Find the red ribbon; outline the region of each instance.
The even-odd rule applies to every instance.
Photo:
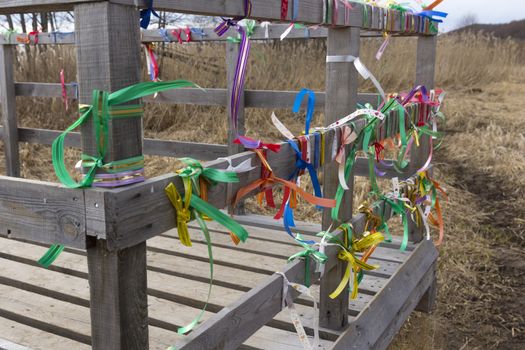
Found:
[[[285,21],[288,13],[288,0],[281,0],[281,20],[284,21]]]
[[[67,91],[65,83],[65,80],[64,69],[61,69],[60,74],[60,79],[62,92],[62,96],[66,112],[68,109],[68,104]]]

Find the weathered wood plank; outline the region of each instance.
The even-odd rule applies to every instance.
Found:
[[[0,14],[9,14],[27,12],[61,11],[66,11],[72,10],[74,4],[91,2],[102,1],[107,1],[105,0],[4,0],[0,5]]]
[[[0,45],[0,98],[2,121],[4,131],[3,136],[4,150],[6,166],[6,175],[16,177],[20,177],[20,170],[19,151],[15,93],[13,63],[13,46],[6,46]]]
[[[15,85],[15,92],[16,96],[22,96],[45,97],[62,97],[62,88],[61,84],[55,83],[36,83],[17,82]],[[78,90],[77,83],[73,84],[69,83],[71,84],[66,84],[66,89],[67,95],[69,99],[77,99]]]
[[[228,155],[226,145],[200,143],[179,141],[163,140],[144,138],[144,154],[149,155],[173,157],[190,157],[202,160],[211,160]],[[26,142],[34,144],[51,145],[53,142],[61,133],[60,131],[41,129],[27,128],[18,128],[19,138],[19,142]],[[70,147],[81,148],[81,143],[80,133],[73,132],[69,133],[64,143],[66,147]],[[0,138],[3,134],[3,127],[0,127]]]
[[[93,349],[148,349],[148,316],[146,260],[146,243],[144,242],[132,247],[113,252],[109,252],[106,247],[106,242],[102,240],[97,240],[96,247],[87,249],[88,258],[90,293],[92,341]]]
[[[85,248],[86,221],[85,214],[84,191],[68,189],[57,184],[31,180],[26,180],[0,176],[0,221],[2,225],[0,235],[12,238],[21,238],[49,244],[57,243],[76,248]]]
[[[150,96],[144,98],[144,101],[151,103],[180,104],[209,105],[207,106],[224,106],[230,103],[227,97],[227,89],[213,88],[200,89],[196,88],[182,88],[180,89],[170,90],[159,93],[156,97]],[[252,90],[245,90],[245,108],[292,108],[297,91]],[[62,92],[61,85],[56,83],[16,83],[15,88],[16,96],[49,97],[62,97]],[[357,102],[362,104],[369,103],[377,107],[379,101],[377,93],[359,93]],[[324,108],[325,104],[325,93],[320,91],[316,91],[316,108]],[[77,89],[76,85],[71,84],[67,85],[68,98],[75,99],[77,94]]]
[[[418,37],[416,64],[416,70],[415,85],[424,85],[428,90],[433,89],[434,85],[436,52],[437,37]],[[425,164],[429,156],[431,138],[427,135],[423,135],[420,139],[420,143],[419,147],[412,146],[410,157],[410,164],[408,167],[409,173],[414,173]],[[424,229],[423,225],[418,226],[413,220],[409,220],[409,236],[411,241],[417,242],[422,240],[424,235]]]
[[[376,343],[371,346],[371,349],[378,350],[382,350],[387,349],[391,342],[394,338],[412,312],[418,300],[422,299],[421,295],[428,286],[432,284],[432,279],[436,276],[431,271],[435,271],[436,263],[435,263],[424,276],[417,286],[411,291],[406,301],[383,333],[378,339]]]
[[[356,70],[352,62],[326,62],[326,86],[325,125],[329,125],[355,109],[357,101],[358,79]],[[328,296],[337,288],[346,270],[346,263],[338,259],[333,269],[327,269],[321,281],[320,294],[320,325],[329,329],[340,330],[347,326],[348,320],[348,311],[349,293],[347,287],[336,299],[332,299]],[[327,56],[334,55],[351,55],[359,58],[360,44],[360,31],[357,27],[347,29],[328,29]],[[352,210],[354,179],[354,169],[347,182],[350,189],[344,192],[339,213],[340,221],[332,220],[330,208],[323,211],[322,226],[325,230],[331,227],[336,227],[342,222],[348,222],[352,216]],[[339,185],[338,174],[339,165],[332,161],[324,165],[323,195],[329,198],[334,198]],[[324,158],[330,160],[332,153],[330,148]],[[349,152],[349,145],[345,150]],[[336,135],[340,139],[342,135]]]
[[[94,350],[112,349],[141,350],[149,348],[148,329],[148,311],[146,261],[146,245],[145,241],[114,251],[109,251],[107,241],[93,238],[88,246],[87,252],[89,273],[92,345]],[[124,6],[103,2],[75,5],[75,20],[79,90],[79,103],[90,103],[93,89],[98,89],[112,92],[140,81],[140,52],[139,11],[131,6]],[[109,121],[108,126],[107,151],[103,162],[126,159],[142,155],[143,134],[142,127],[142,118],[117,118]],[[83,152],[90,155],[97,155],[97,141],[92,123],[85,123],[81,130]],[[104,204],[98,205],[106,210],[115,210],[104,197]],[[110,227],[109,214],[105,211],[106,228]]]
[[[21,323],[13,321],[7,318],[0,317],[0,334],[4,337],[14,342],[27,346],[31,346],[31,349],[27,348],[12,348],[5,346],[4,342],[0,341],[0,349],[4,350],[20,350],[43,349],[66,350],[76,349],[81,350],[90,350],[91,346],[74,341],[42,330],[37,328],[31,327]],[[38,339],[38,348],[36,348],[30,343],[32,339]]]
[[[354,321],[334,345],[333,349],[364,349],[371,348],[377,341],[381,342],[381,335],[391,327],[391,323],[398,318],[406,318],[417,304],[418,299],[428,287],[432,279],[432,268],[438,256],[437,251],[432,242],[424,240],[420,243],[410,257],[397,271],[391,278],[387,287],[377,294],[361,313],[356,321]],[[393,324],[396,328],[401,322],[394,322]],[[405,306],[408,300],[412,301]],[[421,284],[422,280],[427,282]],[[375,327],[370,327],[371,323]],[[399,291],[406,291],[405,293]]]

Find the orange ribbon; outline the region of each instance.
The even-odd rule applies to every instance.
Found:
[[[331,208],[335,207],[336,203],[335,199],[330,199],[317,197],[301,189],[297,184],[280,178],[275,176],[272,169],[263,153],[258,149],[252,150],[257,154],[261,161],[263,168],[267,170],[266,176],[256,180],[244,187],[238,190],[233,205],[235,206],[240,200],[251,192],[258,188],[264,191],[271,188],[276,184],[281,184],[285,186],[285,191],[287,189],[298,194],[311,204],[327,208]],[[281,205],[284,206],[285,202]]]

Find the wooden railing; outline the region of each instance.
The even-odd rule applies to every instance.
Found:
[[[57,84],[15,83],[13,79],[13,52],[11,40],[0,45],[0,84],[3,126],[0,130],[4,143],[8,177],[0,177],[0,235],[49,244],[58,243],[87,250],[91,301],[92,345],[94,349],[148,349],[148,321],[146,283],[146,240],[177,226],[174,210],[163,192],[170,181],[183,191],[180,179],[173,174],[162,175],[131,186],[113,189],[67,189],[57,184],[19,179],[18,145],[19,141],[49,144],[59,131],[17,128],[15,96],[60,97],[62,88]],[[54,38],[49,34],[40,36],[40,43],[75,43],[77,48],[79,103],[89,103],[92,89],[113,91],[139,81],[139,45],[141,37],[137,24],[138,12],[134,5],[144,6],[144,1],[122,0],[101,1],[87,0],[14,0],[0,3],[0,14],[24,11],[75,10],[76,31],[75,35]],[[274,275],[263,284],[247,293],[236,303],[218,313],[185,338],[179,349],[236,348],[280,311],[282,306],[282,276]],[[172,141],[142,140],[141,119],[129,121],[113,121],[110,138],[120,142],[108,146],[108,160],[125,159],[142,153],[170,156],[190,155],[203,159],[229,154],[234,165],[250,158],[256,169],[240,175],[240,183],[227,186],[222,183],[209,189],[209,202],[219,208],[227,207],[238,189],[259,177],[261,164],[252,151],[237,153],[230,134],[229,146],[186,143]],[[367,26],[363,25],[362,4],[356,4],[348,14],[350,21],[345,23],[345,14],[342,10],[335,24],[326,29],[328,55],[350,55],[358,57],[362,29],[380,32],[386,30],[403,34],[412,34],[403,29],[399,11],[389,11],[393,21],[386,23],[383,10],[366,5]],[[329,62],[326,68],[326,92],[318,94],[318,107],[325,106],[325,126],[353,110],[357,102],[377,102],[375,94],[358,94],[357,72],[351,63]],[[337,259],[338,248],[328,246],[325,273],[321,280],[320,320],[323,327],[340,330],[347,326],[348,290],[334,301],[327,296],[341,280],[344,263]],[[157,0],[154,5],[160,10],[228,16],[242,15],[243,0],[222,1],[195,0],[181,1]],[[230,84],[228,89],[187,89],[163,93],[147,102],[227,105],[232,91]],[[416,83],[433,88],[436,36],[420,36],[418,40]],[[243,107],[290,108],[296,92],[246,90]],[[422,249],[420,254],[398,272],[396,285],[403,286],[408,271],[422,276],[434,268],[435,251]],[[277,176],[286,177],[295,163],[295,153],[285,142],[278,154],[269,153],[268,160]],[[280,20],[280,0],[252,0],[253,8],[251,17],[260,20]],[[319,24],[322,17],[322,0],[302,0],[297,22]],[[365,217],[361,214],[352,216],[352,188],[344,196],[341,221],[352,223],[357,234],[364,231]],[[81,147],[85,153],[92,153],[94,137],[90,125],[83,125],[80,134],[72,134],[67,145]],[[428,158],[428,139],[422,138],[420,147],[412,150],[408,171],[400,177],[410,177]],[[337,165],[328,161],[324,169],[324,195],[333,199],[337,186]],[[287,266],[284,272],[290,281],[304,282],[305,261],[297,261]],[[236,49],[235,44],[228,44],[228,76],[231,75]],[[411,222],[411,241],[418,242],[422,239],[421,229]],[[228,165],[226,160],[215,160],[204,165],[224,170]],[[142,34],[143,41],[160,40],[156,33],[148,31]],[[366,165],[361,161],[356,166],[355,174],[367,174]],[[327,145],[337,134],[334,127],[326,132]],[[323,228],[332,224],[328,209],[323,216]],[[392,213],[387,204],[378,209],[387,219]],[[335,348],[347,348],[348,337],[341,337]],[[321,278],[310,268],[312,282]],[[365,120],[357,120],[358,130],[365,125]],[[259,29],[254,34],[255,38],[266,35]],[[70,97],[75,95],[75,88],[69,87]],[[381,137],[391,136],[383,128]],[[416,23],[423,20],[414,15]],[[422,242],[423,248],[432,243]],[[332,159],[327,152],[325,159]]]

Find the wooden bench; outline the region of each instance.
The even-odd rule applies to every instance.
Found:
[[[19,179],[18,143],[22,141],[49,144],[58,135],[57,131],[18,128],[15,110],[15,96],[60,96],[60,87],[55,84],[15,83],[13,76],[13,43],[0,38],[0,82],[3,123],[0,133],[4,141],[8,177],[0,177],[0,224],[0,287],[0,335],[10,341],[37,349],[131,349],[164,348],[177,342],[177,349],[301,349],[287,310],[282,310],[283,277],[273,272],[283,271],[290,281],[304,283],[306,266],[304,260],[286,264],[286,258],[297,251],[297,247],[272,219],[252,215],[235,217],[247,226],[251,236],[246,244],[232,248],[227,232],[212,223],[216,273],[213,294],[202,324],[186,337],[179,336],[175,330],[191,321],[205,304],[208,279],[208,267],[205,242],[196,239],[191,249],[184,248],[176,238],[174,212],[164,193],[164,187],[172,181],[181,186],[174,174],[166,174],[136,185],[110,190],[93,189],[73,190],[51,183]],[[382,266],[365,274],[358,300],[350,300],[347,291],[333,301],[326,296],[340,281],[344,265],[337,258],[337,249],[328,246],[325,273],[322,277],[310,266],[313,293],[320,305],[321,343],[327,349],[385,349],[413,310],[429,311],[434,301],[437,252],[432,243],[422,239],[422,229],[411,222],[410,243],[406,252],[400,252],[397,242],[381,244],[370,261]],[[59,39],[64,43],[77,45],[79,103],[89,103],[92,89],[116,90],[139,81],[139,39],[137,5],[144,6],[144,1],[120,0],[103,1],[85,0],[18,0],[1,3],[0,14],[20,11],[75,10],[76,34]],[[334,27],[329,27],[318,35],[327,37],[327,55],[358,55],[361,35],[387,30],[402,35],[419,35],[415,84],[434,87],[436,36],[405,30],[399,12],[355,3],[346,23],[343,10]],[[141,119],[130,121],[117,121],[110,130],[109,159],[120,159],[142,153],[169,156],[191,156],[202,159],[211,159],[228,154],[234,163],[251,158],[257,169],[241,176],[241,184],[230,187],[221,184],[210,190],[210,203],[222,209],[228,206],[236,189],[259,177],[261,166],[252,152],[243,152],[230,141],[228,145],[211,145],[153,140],[142,141]],[[325,107],[325,126],[354,110],[356,102],[377,102],[376,94],[358,94],[357,72],[351,63],[329,62],[327,66],[326,91],[319,94],[318,107]],[[228,16],[241,15],[243,1],[158,1],[154,4],[161,10]],[[164,94],[153,102],[229,105],[232,87],[230,78],[228,89],[210,89],[205,93],[197,89],[186,89]],[[244,107],[283,108],[293,105],[294,91],[248,91],[244,92]],[[253,0],[252,17],[261,20],[279,20],[280,0]],[[283,151],[269,156],[269,161],[278,176],[287,176],[295,161],[295,153],[283,143]],[[298,22],[317,24],[322,16],[322,1],[302,0]],[[48,270],[37,267],[35,262],[52,242],[69,247]],[[352,189],[345,194],[343,221],[352,223],[356,232],[364,232],[364,215],[352,215]],[[401,177],[411,177],[428,157],[428,140],[422,139],[422,146],[412,152],[409,169]],[[294,300],[309,335],[313,332],[312,302],[300,297]],[[93,148],[93,130],[86,124],[79,134],[73,134],[69,146],[82,146],[85,152]],[[337,166],[330,163],[324,169],[324,194],[332,198],[337,188]],[[321,226],[303,223],[297,226],[305,235],[314,235],[332,223],[326,210]],[[228,77],[233,72],[237,51],[235,44],[228,44],[227,55]],[[362,159],[356,164],[355,176],[366,175],[366,163]],[[224,170],[228,164],[223,159],[206,164]],[[160,40],[153,32],[145,32],[141,38],[147,41]],[[276,38],[286,25],[272,27],[271,36]],[[51,36],[42,35],[42,43],[55,44]],[[380,209],[388,218],[391,209],[383,205]],[[253,39],[267,39],[259,31]],[[241,131],[244,120],[242,107],[240,115]],[[417,24],[426,20],[414,16]]]

